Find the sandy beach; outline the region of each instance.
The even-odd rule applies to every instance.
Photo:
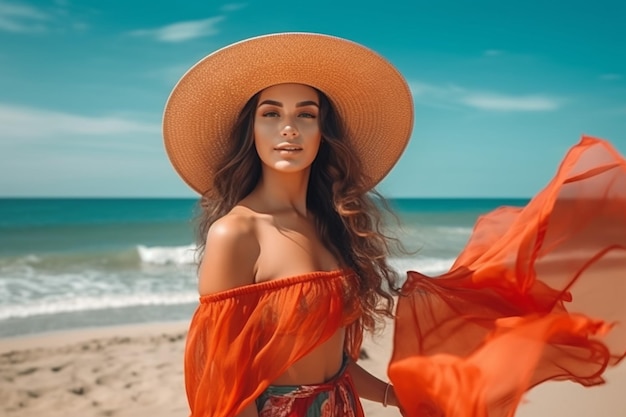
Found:
[[[188,415],[182,372],[183,351],[187,322],[175,322],[112,327],[61,332],[24,337],[0,339],[0,414],[7,417],[106,416],[124,417],[137,416],[164,417]],[[607,373],[607,385],[586,389],[570,383],[551,383],[542,385],[529,394],[525,403],[517,413],[517,417],[583,417],[599,415],[606,417],[625,417],[626,411],[626,366],[623,364]],[[392,327],[388,326],[386,332],[374,339],[367,338],[363,344],[369,358],[361,360],[362,366],[384,379],[390,352]],[[366,416],[374,417],[399,416],[398,410],[363,401]]]
[[[18,338],[0,340],[0,378],[2,386],[0,390],[0,414],[7,417],[64,416],[150,416],[159,417],[188,415],[184,391],[182,365],[184,340],[186,329],[186,323],[167,323],[152,325],[138,325],[62,332]]]

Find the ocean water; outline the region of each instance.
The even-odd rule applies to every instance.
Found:
[[[159,321],[189,320],[197,304],[195,252],[193,221],[197,201],[190,199],[0,199],[0,337],[4,337],[73,328]],[[389,232],[399,238],[409,250],[418,252],[409,256],[393,256],[391,264],[400,271],[415,270],[434,276],[445,272],[465,245],[478,216],[501,206],[523,206],[528,200],[508,199],[398,199],[389,201],[400,222],[389,221]]]

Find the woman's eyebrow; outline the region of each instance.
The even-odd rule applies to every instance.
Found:
[[[296,107],[300,107],[312,105],[318,107],[319,107],[318,103],[314,102],[316,101],[308,100],[310,101],[304,101],[296,103]]]
[[[268,100],[270,99],[266,100],[265,100],[258,104],[259,107],[264,104],[273,105],[279,107],[283,107],[283,103],[273,100]],[[320,106],[314,101],[308,100],[310,101],[304,101],[296,103],[296,107],[300,107],[312,105],[318,107]]]
[[[279,107],[283,107],[283,104],[280,102],[272,100],[264,100],[258,104],[258,107],[265,104],[272,105]]]

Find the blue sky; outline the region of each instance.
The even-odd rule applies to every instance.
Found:
[[[530,197],[550,180],[565,152],[585,134],[609,139],[622,154],[626,154],[626,1],[430,1],[410,0],[381,2],[324,0],[309,2],[275,1],[269,2],[169,1],[0,0],[0,196],[51,196],[190,197],[195,195],[176,176],[164,154],[160,132],[161,111],[172,87],[188,67],[207,54],[230,43],[261,34],[284,31],[306,31],[326,33],[355,40],[386,56],[406,76],[414,95],[416,118],[412,141],[401,161],[379,187],[389,197]]]

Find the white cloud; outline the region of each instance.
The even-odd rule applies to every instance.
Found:
[[[12,106],[0,103],[0,125],[2,129],[0,133],[0,141],[20,139],[43,139],[62,136],[96,136],[145,133],[154,134],[160,134],[160,126],[156,124],[137,121],[115,116],[86,116],[33,108]]]
[[[44,22],[50,19],[50,15],[36,8],[29,5],[17,3],[8,3],[0,0],[0,30],[16,33],[33,33],[45,31]]]
[[[225,12],[230,12],[239,10],[247,6],[247,4],[245,3],[229,3],[231,4],[227,4],[221,7],[221,10]]]
[[[460,106],[489,111],[550,111],[558,109],[563,100],[542,94],[512,95],[489,91],[472,90],[451,84],[442,86],[423,83],[418,81],[410,81],[409,86],[416,101],[432,107],[451,108]]]
[[[618,80],[622,79],[622,75],[621,74],[613,73],[605,73],[607,74],[602,74],[600,77],[600,79],[610,81]]]
[[[430,107],[448,109],[452,109],[458,107],[458,98],[464,91],[464,89],[454,85],[439,86],[415,81],[409,81],[409,87],[416,102],[420,102]]]
[[[72,30],[83,31],[89,28],[88,24],[79,20],[76,22],[70,14],[69,3],[63,0],[56,0],[53,5],[46,7],[37,7],[24,3],[0,1],[0,31],[24,34],[51,33],[62,31],[68,28]]]
[[[223,15],[200,20],[178,22],[154,29],[141,29],[130,32],[131,35],[151,37],[163,42],[181,42],[201,37],[213,35],[217,33],[216,24],[225,19]]]
[[[419,82],[415,81],[408,81],[410,90],[411,90],[413,96],[418,96],[423,95],[437,91],[437,87]]]
[[[476,94],[470,94],[462,98],[461,102],[471,107],[487,110],[502,111],[549,111],[557,109],[559,105],[558,101],[552,98],[538,95],[520,96],[509,96],[489,93],[485,94],[478,93]]]

